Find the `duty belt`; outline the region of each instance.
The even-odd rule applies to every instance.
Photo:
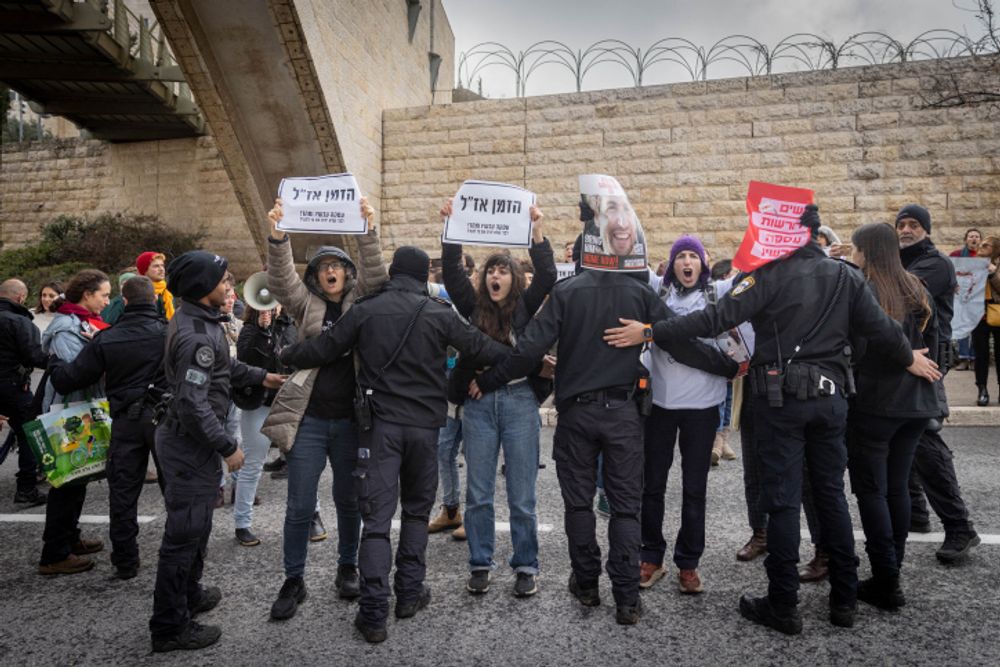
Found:
[[[835,396],[838,392],[838,383],[828,375],[828,371],[814,364],[798,363],[792,363],[780,373],[782,386],[782,393],[793,396],[798,400],[804,400],[813,398]],[[767,396],[768,371],[773,369],[769,366],[756,366],[750,369],[749,375],[751,386],[751,391],[754,396]],[[844,389],[839,389],[842,394]]]
[[[617,389],[612,388],[582,393],[575,396],[572,400],[578,403],[608,403],[612,401],[629,401],[633,396],[633,390],[617,388]]]

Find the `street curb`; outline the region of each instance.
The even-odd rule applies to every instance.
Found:
[[[944,421],[946,427],[995,427],[1000,426],[1000,407],[950,407],[950,417]],[[555,426],[557,422],[557,413],[554,407],[544,407],[539,410],[540,417],[544,426]]]

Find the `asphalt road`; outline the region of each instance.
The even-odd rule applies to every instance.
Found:
[[[286,482],[264,477],[259,490],[264,504],[255,510],[254,527],[263,544],[252,548],[238,546],[233,537],[232,507],[217,509],[204,582],[221,586],[225,596],[220,606],[201,620],[224,627],[220,643],[204,651],[151,655],[148,628],[157,549],[165,518],[157,486],[147,486],[140,501],[140,514],[153,518],[139,530],[143,565],[138,577],[125,583],[112,579],[107,550],[96,555],[98,565],[88,573],[55,578],[36,575],[43,523],[23,523],[26,515],[42,516],[44,507],[18,511],[11,501],[14,491],[13,460],[0,467],[0,665],[180,664],[191,665],[335,664],[353,665],[508,665],[931,664],[972,665],[995,664],[1000,653],[1000,544],[982,544],[962,566],[942,567],[933,556],[940,537],[909,545],[903,585],[909,602],[901,613],[889,614],[861,604],[855,629],[834,628],[827,620],[827,584],[806,585],[802,591],[803,635],[790,639],[739,618],[736,601],[743,591],[765,592],[766,579],[761,561],[738,563],[733,555],[747,537],[740,461],[726,462],[711,472],[706,551],[700,569],[706,592],[698,597],[681,597],[675,587],[676,569],[643,596],[646,612],[637,627],[616,626],[608,580],[601,580],[603,606],[583,609],[565,589],[569,570],[554,464],[550,460],[552,428],[543,430],[543,458],[548,464],[539,476],[540,593],[527,601],[512,598],[513,574],[501,566],[487,595],[472,598],[466,591],[468,546],[445,535],[432,535],[428,551],[428,581],[434,593],[431,605],[412,619],[389,622],[389,640],[374,647],[363,642],[351,624],[356,607],[335,596],[336,547],[334,538],[311,547],[306,579],[310,595],[293,620],[278,624],[267,620],[270,605],[282,582],[281,535]],[[1000,460],[1000,428],[946,428],[968,505],[983,536],[1000,534]],[[107,487],[103,482],[90,484],[84,515],[107,516]],[[668,486],[667,534],[675,532],[679,513],[679,478],[675,473]],[[503,564],[511,549],[508,533],[498,533],[496,561]],[[323,498],[323,514],[332,537],[335,533],[333,504],[328,493]],[[497,520],[507,520],[502,481],[498,475]],[[84,525],[86,535],[106,537],[106,524]],[[863,577],[869,568],[860,543]],[[802,555],[807,560],[811,550],[804,540]],[[329,490],[329,469],[322,483]]]

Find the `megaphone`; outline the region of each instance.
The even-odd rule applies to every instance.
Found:
[[[270,292],[267,286],[267,274],[264,270],[251,275],[244,284],[244,299],[247,304],[258,311],[268,311],[274,309],[280,304]]]

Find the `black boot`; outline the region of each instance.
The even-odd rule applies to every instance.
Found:
[[[988,406],[990,398],[988,391],[985,385],[977,385],[978,389],[977,406]]]
[[[859,582],[858,591],[858,599],[886,611],[898,611],[900,607],[905,606],[905,598],[901,589],[899,574],[893,575],[877,575]]]
[[[338,566],[338,573],[335,580],[335,584],[339,597],[342,599],[352,600],[360,597],[360,580],[357,566],[348,564]]]

